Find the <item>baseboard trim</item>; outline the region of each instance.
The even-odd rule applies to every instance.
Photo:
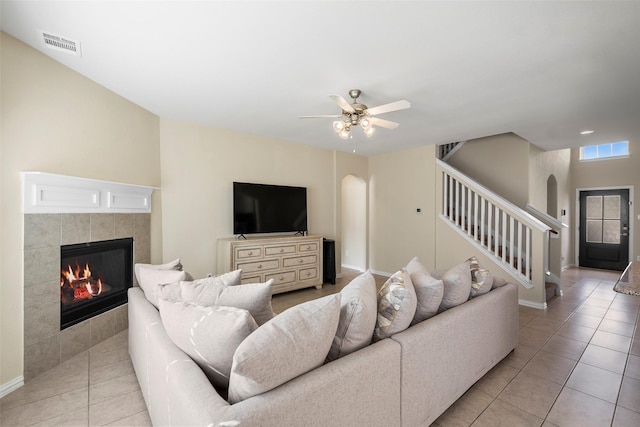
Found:
[[[1,398],[16,390],[24,385],[24,376],[20,376],[12,380],[7,383],[0,385],[0,398]]]
[[[346,264],[342,264],[341,267],[344,268],[345,268],[358,271],[360,272],[364,272],[364,270],[360,267],[350,265]]]
[[[520,305],[532,308],[539,309],[543,310],[547,308],[547,304],[546,302],[541,304],[541,303],[534,302],[527,300],[519,299],[518,301],[519,305]]]
[[[371,273],[378,275],[384,276],[387,277],[391,277],[394,273],[385,272],[376,270],[371,270]]]

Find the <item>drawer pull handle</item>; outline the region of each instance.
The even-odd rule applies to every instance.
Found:
[[[307,271],[306,276],[310,276],[311,274],[312,273],[308,272]]]
[[[298,261],[299,263],[303,263],[303,259],[299,259]]]
[[[284,277],[282,275],[279,279],[280,281],[284,281]]]
[[[284,252],[284,249],[281,248],[280,251],[280,253]]]
[[[248,253],[249,256],[253,255],[253,253],[254,252],[250,251]]]
[[[260,264],[256,267],[259,269],[263,268],[262,267],[262,264]]]
[[[309,250],[310,248],[310,246],[307,246],[306,249]]]

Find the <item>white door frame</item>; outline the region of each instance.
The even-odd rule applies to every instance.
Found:
[[[574,262],[576,267],[579,267],[580,232],[579,228],[580,224],[580,191],[617,190],[627,189],[629,192],[629,236],[628,242],[629,248],[629,262],[634,261],[635,257],[633,250],[633,242],[635,217],[633,204],[634,196],[634,185],[629,185],[627,186],[616,186],[598,187],[576,188],[576,200],[574,234],[575,238],[574,255]]]

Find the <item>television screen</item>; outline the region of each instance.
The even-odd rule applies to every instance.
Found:
[[[233,182],[233,192],[234,234],[270,233],[283,232],[307,232],[307,209],[306,188],[286,186],[248,183]]]

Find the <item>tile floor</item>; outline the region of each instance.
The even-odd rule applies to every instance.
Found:
[[[637,326],[640,309],[640,297],[614,293],[612,287],[620,273],[576,268],[567,270],[562,276],[564,295],[550,302],[548,309],[543,311],[520,306],[520,332],[518,348],[473,386],[436,421],[432,426],[545,426],[640,426],[640,330]],[[127,332],[125,331],[34,379],[0,400],[0,426],[55,426],[96,425],[145,426],[151,425],[127,351]],[[343,277],[335,286],[325,285],[320,291],[313,288],[274,296],[273,303],[274,311],[279,312],[301,302],[338,291],[358,273],[343,270]],[[375,278],[380,287],[386,278],[379,276]]]

